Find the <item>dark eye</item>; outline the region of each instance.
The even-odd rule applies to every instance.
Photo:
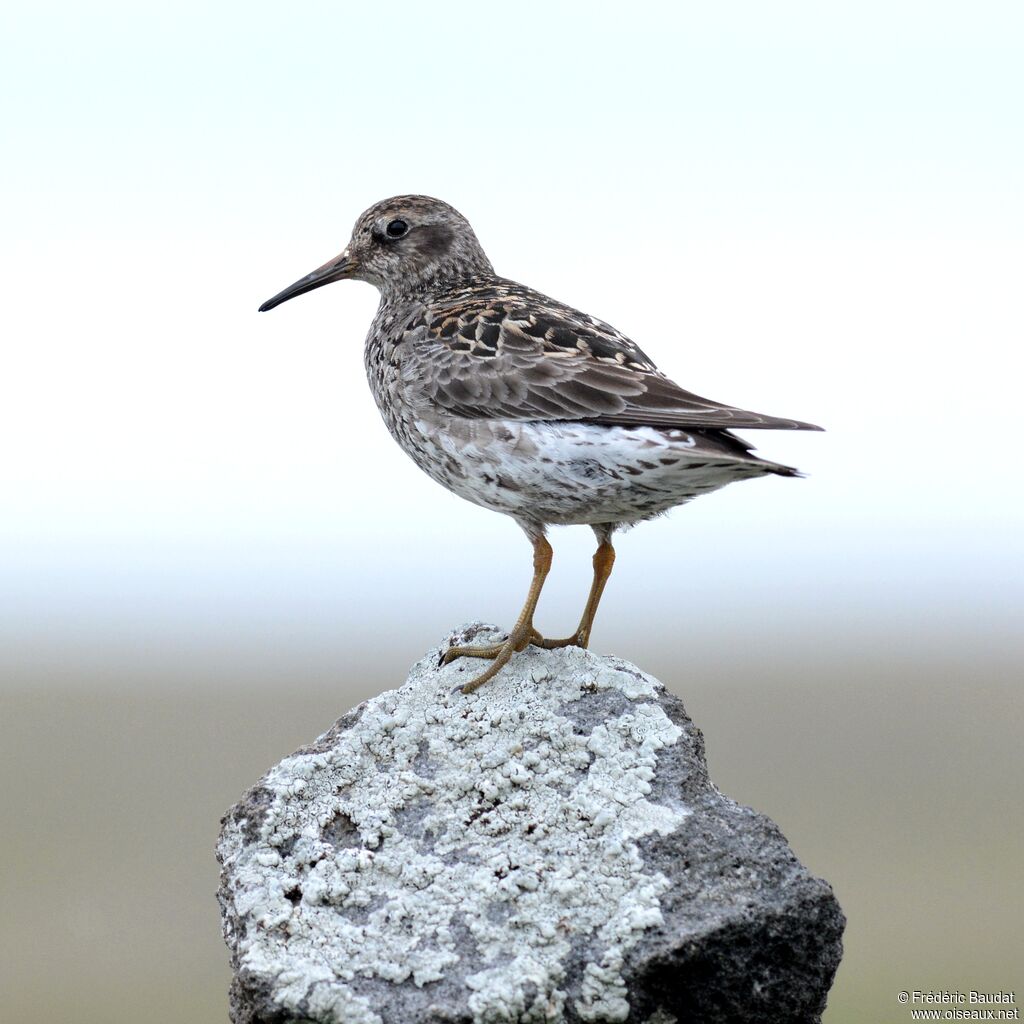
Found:
[[[406,222],[400,219],[392,220],[387,226],[386,231],[387,235],[392,238],[398,238],[404,235],[408,231],[408,226]]]

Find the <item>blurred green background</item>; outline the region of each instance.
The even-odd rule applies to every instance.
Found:
[[[848,917],[845,953],[825,1018],[831,1024],[910,1019],[895,1001],[900,989],[1015,989],[1021,978],[1021,894],[1024,890],[1024,832],[1021,828],[1020,644],[999,645],[986,659],[939,644],[934,657],[905,657],[895,643],[837,662],[815,650],[775,651],[766,659],[704,658],[682,667],[678,648],[628,652],[680,692],[706,737],[713,778],[724,792],[774,817],[807,867],[831,881]],[[225,1020],[229,973],[214,897],[218,877],[213,851],[219,817],[270,764],[319,733],[346,707],[396,682],[381,675],[352,678],[341,658],[317,665],[298,657],[291,669],[273,675],[194,677],[190,685],[172,689],[164,679],[97,677],[87,686],[5,694],[0,703],[0,747],[6,784],[2,808],[3,856],[0,980],[7,1020],[130,1021]]]
[[[706,736],[713,777],[724,792],[774,817],[806,864],[833,884],[850,921],[826,1024],[908,1021],[901,989],[1024,990],[1022,764],[1024,485],[1019,453],[1024,254],[1023,5],[1008,2],[518,3],[269,4],[41,0],[0,14],[2,368],[0,382],[0,1019],[83,1024],[225,1020],[229,971],[219,932],[214,847],[220,815],[267,769],[361,699],[402,682],[408,667],[453,626],[477,618],[508,624],[528,584],[529,550],[512,523],[452,498],[422,475],[389,439],[366,388],[360,348],[377,299],[365,284],[324,289],[262,317],[258,304],[341,249],[360,210],[386,195],[420,191],[449,200],[468,216],[498,270],[616,324],[686,388],[745,408],[822,423],[827,434],[747,434],[767,457],[800,466],[807,480],[763,480],[729,488],[625,535],[594,635],[594,648],[636,661],[680,695]],[[556,559],[537,623],[554,636],[576,621],[589,577],[590,531],[555,532]]]

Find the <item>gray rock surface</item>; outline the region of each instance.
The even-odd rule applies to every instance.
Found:
[[[358,705],[311,745],[278,763],[224,818],[219,847],[223,927],[234,970],[230,1013],[235,1024],[313,1021],[328,1024],[501,1024],[505,1022],[621,1022],[649,1024],[816,1022],[840,959],[844,917],[827,883],[808,875],[773,822],[721,795],[708,777],[701,735],[676,697],[629,663],[577,649],[523,651],[497,678],[469,696],[451,690],[482,665],[464,660],[440,668],[440,656],[450,643],[480,642],[501,634],[479,624],[459,630],[417,664],[403,686]]]

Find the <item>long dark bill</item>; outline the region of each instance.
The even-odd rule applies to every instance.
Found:
[[[286,288],[258,307],[260,312],[268,311],[281,304],[295,297],[333,282],[349,277],[354,269],[354,262],[343,255],[331,260]]]

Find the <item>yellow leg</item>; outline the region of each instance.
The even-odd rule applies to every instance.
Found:
[[[584,648],[588,646],[593,623],[604,589],[613,567],[615,559],[615,552],[610,540],[602,540],[593,557],[594,576],[586,605],[577,629],[571,636],[562,639],[550,640],[537,636],[529,642],[546,649],[552,649],[570,646],[578,646]]]
[[[515,625],[503,643],[474,647],[453,647],[444,654],[443,663],[447,664],[460,657],[473,657],[493,659],[491,665],[480,675],[461,686],[462,693],[470,693],[495,676],[510,659],[512,654],[522,650],[532,642],[541,639],[533,626],[533,617],[542,588],[551,566],[552,558],[552,548],[543,536],[533,538],[534,552],[534,574],[526,601]]]

